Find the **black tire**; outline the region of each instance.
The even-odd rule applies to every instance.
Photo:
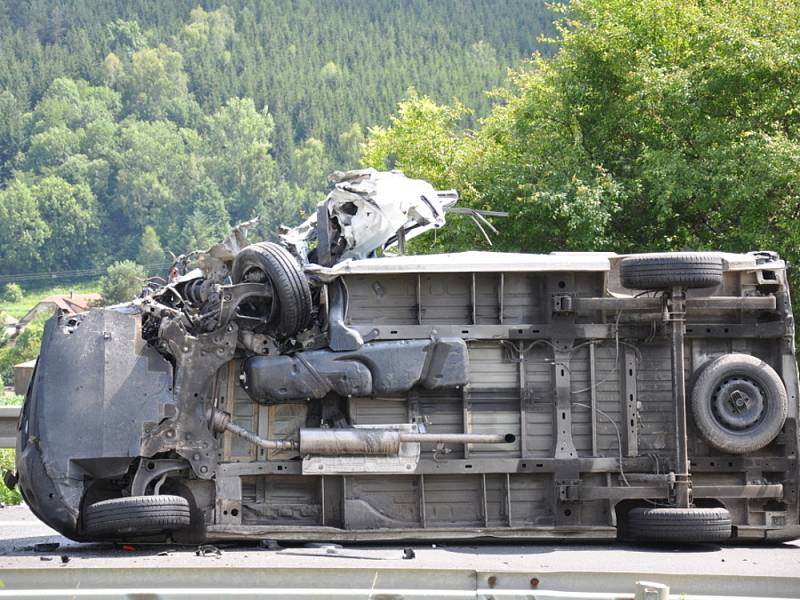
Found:
[[[753,356],[742,354],[728,354],[716,358],[703,367],[692,389],[691,401],[695,424],[706,441],[714,448],[733,454],[746,454],[764,447],[774,440],[783,427],[788,413],[788,396],[782,380],[772,367]]]
[[[624,538],[628,540],[661,543],[698,543],[721,542],[729,540],[732,535],[732,523],[730,514],[725,508],[694,508],[654,507],[652,508],[633,508],[627,514],[623,526]]]
[[[312,304],[311,294],[308,282],[294,257],[285,248],[270,242],[262,242],[247,246],[235,257],[232,272],[233,283],[240,283],[247,280],[254,271],[261,271],[268,279],[272,285],[273,291],[272,305],[266,325],[268,331],[281,337],[290,337],[307,327],[311,316]]]
[[[112,537],[134,537],[150,535],[179,530],[189,526],[191,516],[190,505],[186,499],[180,496],[168,495],[158,495],[156,496],[135,496],[101,501],[90,505],[83,510],[83,530],[89,536]]]
[[[705,288],[718,286],[722,283],[723,265],[721,257],[702,253],[658,253],[656,254],[643,254],[622,259],[620,267],[620,277],[622,285],[627,288],[644,290],[672,288],[678,286],[689,288]]]

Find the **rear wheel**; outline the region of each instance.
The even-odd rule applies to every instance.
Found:
[[[627,288],[644,290],[657,289],[666,289],[675,287],[696,288],[705,288],[718,286],[722,283],[723,263],[719,256],[702,253],[679,253],[666,253],[644,254],[623,259],[620,265],[620,277],[622,285]]]
[[[697,543],[720,542],[730,539],[732,535],[732,524],[730,514],[725,508],[694,508],[654,507],[652,508],[633,508],[627,513],[623,526],[623,537],[628,540],[660,543]]]
[[[133,496],[102,501],[90,505],[83,510],[83,527],[87,535],[106,537],[133,537],[151,535],[179,530],[189,526],[191,513],[188,501],[181,496],[167,495]]]

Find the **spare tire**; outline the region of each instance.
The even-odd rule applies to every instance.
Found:
[[[623,286],[630,289],[648,290],[653,289],[665,289],[674,287],[697,288],[715,287],[722,283],[723,265],[721,256],[705,253],[679,253],[665,253],[645,254],[623,258],[620,267],[620,279]]]
[[[623,523],[623,539],[648,542],[693,543],[723,542],[730,539],[732,535],[732,520],[729,512],[723,508],[696,508],[655,507],[651,508],[634,508],[628,512]]]
[[[774,440],[783,427],[788,411],[788,398],[786,389],[779,375],[766,363],[752,356],[743,354],[727,354],[717,358],[702,367],[692,390],[691,401],[695,424],[709,445],[725,452],[735,454],[746,454],[762,448]]]
[[[272,288],[272,298],[263,309],[267,331],[280,337],[290,337],[307,327],[311,316],[312,304],[311,294],[308,282],[295,258],[285,249],[276,243],[262,242],[247,246],[235,257],[231,275],[234,283],[268,280]]]
[[[83,511],[83,529],[88,536],[109,537],[134,537],[150,535],[179,530],[189,526],[191,514],[189,503],[184,497],[171,495],[158,495],[154,496],[133,496],[102,501],[87,506]]]

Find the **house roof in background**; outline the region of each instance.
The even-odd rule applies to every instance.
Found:
[[[97,293],[69,294],[51,295],[41,300],[37,305],[51,304],[60,309],[72,313],[76,313],[85,311],[95,302],[101,300],[101,295]]]

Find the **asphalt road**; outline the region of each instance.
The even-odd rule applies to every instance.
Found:
[[[464,571],[495,573],[497,578],[515,574],[527,582],[536,578],[554,585],[568,586],[578,573],[628,573],[637,578],[650,579],[655,576],[681,582],[681,577],[702,576],[714,582],[752,576],[754,582],[765,577],[788,579],[791,587],[797,582],[797,596],[800,597],[800,541],[770,546],[701,546],[690,548],[640,546],[627,544],[557,543],[448,545],[419,544],[412,546],[415,557],[405,559],[403,546],[387,545],[302,545],[267,548],[241,545],[220,545],[219,551],[198,555],[196,547],[134,545],[126,546],[75,543],[62,537],[37,520],[25,507],[0,507],[0,577],[27,570],[58,569],[63,576],[70,570],[110,569],[116,572],[136,573],[140,581],[147,581],[147,573],[162,569],[192,570],[197,573],[210,569],[241,573],[248,569],[297,574],[300,579],[311,577],[306,568],[333,578],[336,573],[363,571],[394,573]],[[37,544],[58,544],[57,548],[44,549]]]

